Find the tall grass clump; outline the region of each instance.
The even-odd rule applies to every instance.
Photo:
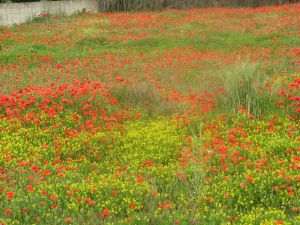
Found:
[[[220,96],[219,106],[218,104],[219,110],[224,111],[227,113],[231,113],[236,110],[237,106],[241,106],[246,109],[249,115],[252,114],[257,117],[261,116],[266,112],[271,110],[274,106],[272,98],[262,91],[262,88],[266,81],[267,81],[268,77],[265,73],[260,72],[259,68],[259,64],[255,63],[244,62],[236,65],[232,68],[227,70],[219,75],[219,79],[222,84],[224,91],[224,96]]]

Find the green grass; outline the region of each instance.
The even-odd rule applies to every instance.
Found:
[[[3,44],[1,45],[3,50],[9,46],[13,46],[13,49],[0,56],[0,61],[6,63],[12,63],[17,61],[21,55],[30,59],[38,55],[50,55],[55,57],[59,61],[69,60],[78,57],[83,57],[88,55],[87,49],[91,48],[92,52],[97,55],[110,51],[125,51],[129,49],[134,51],[141,52],[165,51],[175,48],[185,48],[189,47],[198,49],[202,51],[210,50],[231,52],[243,49],[245,47],[251,48],[258,47],[275,48],[272,38],[279,38],[281,43],[280,44],[293,46],[298,43],[296,38],[285,35],[275,33],[263,35],[254,35],[250,33],[240,32],[205,32],[205,38],[202,37],[201,33],[196,32],[194,37],[187,37],[184,32],[178,36],[168,35],[155,36],[155,37],[127,41],[122,43],[118,41],[109,41],[107,36],[102,36],[86,37],[76,42],[75,46],[70,49],[65,49],[65,46],[57,45],[53,47],[49,47],[41,44],[30,44],[26,45],[10,40],[4,40]],[[192,29],[198,30],[197,29],[200,25],[196,24],[187,29],[182,28],[186,32]],[[176,30],[172,31],[177,33],[182,30]]]
[[[254,48],[255,47],[273,47],[272,38],[281,37],[281,34],[259,35],[255,36],[251,34],[244,33],[226,32],[219,33],[206,33],[204,38],[196,34],[196,37],[192,38],[179,36],[179,37],[175,39],[168,37],[164,36],[145,39],[130,41],[124,46],[128,48],[137,51],[155,51],[159,50],[162,51],[174,48],[174,47],[185,48],[189,47],[196,48],[203,51],[208,50],[224,50],[228,52],[231,52],[236,50],[240,50],[244,47]],[[292,39],[283,39],[282,42],[290,42]]]

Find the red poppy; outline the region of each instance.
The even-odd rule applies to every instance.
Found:
[[[28,212],[29,210],[29,209],[25,207],[25,208],[22,209],[23,212]]]
[[[7,215],[11,214],[11,209],[6,209],[5,212],[6,216]]]
[[[30,192],[34,191],[34,189],[32,185],[27,185],[26,189],[29,193]]]
[[[8,199],[9,200],[13,199],[13,198],[15,194],[15,192],[6,192],[6,195]]]
[[[250,183],[254,182],[254,178],[250,176],[249,175],[246,179],[246,181]]]
[[[106,218],[107,217],[108,217],[110,212],[109,209],[104,209],[102,212],[102,217]]]
[[[117,195],[118,193],[118,191],[114,190],[112,190],[111,193],[113,195]]]
[[[50,196],[50,200],[57,200],[58,198],[58,196],[54,194]]]
[[[65,221],[67,223],[71,223],[72,221],[72,219],[70,218],[65,218],[64,222]]]

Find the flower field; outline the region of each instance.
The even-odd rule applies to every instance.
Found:
[[[12,225],[49,224],[53,225],[72,224],[84,225],[109,224],[151,224],[155,225],[182,224],[215,224],[270,225],[277,224],[296,225],[300,223],[300,3],[280,6],[235,9],[227,8],[216,8],[177,10],[168,10],[160,12],[77,14],[70,17],[42,15],[24,24],[0,28],[0,224]]]

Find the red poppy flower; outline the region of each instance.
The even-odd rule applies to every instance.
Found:
[[[5,212],[6,216],[7,215],[11,214],[11,209],[6,209]]]
[[[102,217],[106,218],[107,217],[108,217],[110,212],[109,209],[104,209],[102,212]]]
[[[113,195],[117,195],[119,193],[115,190],[112,190],[111,193]]]
[[[67,223],[71,223],[72,221],[72,219],[70,218],[66,218],[64,221]]]
[[[8,199],[9,200],[13,199],[13,198],[15,194],[15,192],[6,192],[6,195]]]
[[[54,200],[58,199],[58,196],[54,194],[55,195],[51,195],[50,198],[50,200]]]

